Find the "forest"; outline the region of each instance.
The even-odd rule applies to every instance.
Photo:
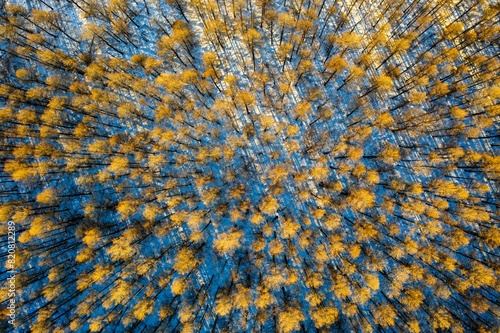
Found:
[[[43,333],[91,332],[120,333],[262,332],[500,333],[500,122],[500,3],[489,0],[0,0],[0,284],[0,331]]]

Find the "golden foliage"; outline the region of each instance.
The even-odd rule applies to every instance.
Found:
[[[259,206],[259,210],[265,214],[268,215],[275,215],[279,208],[279,204],[277,200],[274,198],[270,196],[264,198]]]
[[[265,309],[269,306],[275,303],[275,299],[273,295],[266,289],[262,289],[258,294],[258,295],[255,299],[254,303],[258,310],[259,309]]]
[[[215,313],[218,315],[223,316],[227,316],[232,310],[232,303],[229,297],[222,297],[217,300],[215,309]]]
[[[288,333],[296,331],[300,328],[300,324],[305,318],[303,314],[300,309],[296,308],[289,308],[279,314],[278,321],[278,326],[281,332]]]
[[[338,320],[338,311],[336,308],[332,307],[321,307],[314,310],[313,309],[312,315],[311,315],[314,322],[316,328],[328,327],[334,323]]]
[[[431,185],[437,195],[451,198],[455,198],[459,200],[466,200],[469,196],[469,192],[463,187],[459,185],[455,185],[452,181],[449,181],[440,179],[438,180],[434,180]]]
[[[238,309],[248,309],[250,306],[252,302],[251,293],[251,289],[247,287],[241,286],[243,285],[239,285],[236,287],[236,291],[234,295],[234,307]]]
[[[375,203],[375,197],[374,193],[367,189],[360,188],[352,191],[347,197],[347,201],[349,205],[353,210],[362,212],[369,208],[373,207]]]
[[[185,291],[187,287],[187,282],[185,279],[181,278],[177,278],[172,281],[170,289],[174,295],[182,295]]]
[[[347,68],[348,64],[347,63],[342,57],[338,56],[332,56],[327,62],[325,66],[330,72],[336,72],[341,70]]]
[[[219,234],[217,238],[214,242],[214,248],[221,254],[228,254],[234,252],[237,248],[241,247],[240,239],[243,237],[243,233],[239,231],[230,231],[230,232]]]
[[[290,239],[294,237],[300,229],[300,224],[299,224],[292,219],[290,218],[284,218],[283,222],[282,222],[280,230],[281,232],[281,236],[284,238]]]
[[[391,90],[394,86],[392,79],[388,76],[383,74],[379,76],[374,78],[373,79],[373,83],[374,87],[375,87],[382,92],[387,92]]]
[[[133,313],[134,317],[138,320],[144,320],[147,316],[153,312],[153,307],[154,303],[153,300],[144,299],[137,303],[134,307]]]
[[[470,271],[469,272],[469,281],[474,288],[479,288],[483,286],[487,286],[492,287],[498,284],[497,279],[495,274],[493,270],[478,262],[474,262]]]
[[[115,282],[113,288],[110,292],[107,300],[103,304],[104,308],[108,308],[113,305],[124,304],[127,302],[129,297],[131,293],[130,287],[126,281],[120,279]]]
[[[113,267],[111,266],[107,266],[100,264],[96,266],[95,267],[93,273],[91,274],[91,278],[94,283],[102,283],[109,274],[113,272]]]
[[[424,300],[424,295],[422,291],[418,289],[407,289],[409,290],[405,291],[404,296],[401,301],[404,305],[408,307],[409,310],[414,311],[418,310]]]
[[[79,263],[81,263],[87,261],[92,257],[93,253],[93,252],[90,248],[86,247],[80,251],[76,257],[76,261]]]
[[[323,181],[327,179],[330,174],[330,170],[327,166],[323,166],[319,165],[314,167],[310,170],[310,174],[313,179],[317,181]]]
[[[120,202],[119,202],[117,206],[117,211],[122,217],[123,218],[127,218],[135,214],[136,210],[136,201],[132,200],[124,200]]]
[[[107,249],[107,253],[111,258],[113,260],[126,260],[130,258],[136,254],[136,250],[134,248],[131,244],[130,240],[127,239],[122,236],[122,237],[116,239],[112,241],[112,245]]]
[[[386,163],[391,164],[392,164],[396,162],[401,158],[399,150],[396,146],[392,145],[387,145],[381,152],[378,157]]]
[[[377,274],[376,274],[370,273],[372,274],[365,274],[364,276],[367,287],[371,289],[372,291],[376,291],[379,289],[380,285],[379,279]]]
[[[433,329],[437,330],[438,329],[449,329],[451,326],[453,321],[452,317],[447,311],[443,309],[439,309],[438,311],[434,313],[433,317],[432,324]]]
[[[394,307],[388,304],[384,304],[384,305],[379,306],[374,309],[374,317],[375,323],[376,323],[384,327],[393,326],[394,326],[396,317],[396,313]]]
[[[175,258],[175,263],[173,267],[173,269],[174,269],[181,274],[186,274],[190,272],[197,266],[199,261],[194,256],[194,252],[191,250],[186,248],[182,248],[177,254]]]
[[[93,248],[96,246],[99,241],[101,237],[101,235],[100,230],[96,228],[93,228],[86,231],[82,240],[88,247]]]

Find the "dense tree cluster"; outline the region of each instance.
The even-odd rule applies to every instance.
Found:
[[[15,221],[19,238],[16,258],[19,310],[16,329],[29,332],[497,332],[500,325],[500,242],[499,191],[500,165],[498,123],[500,116],[499,3],[486,0],[281,0],[21,0],[0,2],[0,218],[2,235],[7,235],[7,221]],[[2,310],[9,299],[2,293]]]

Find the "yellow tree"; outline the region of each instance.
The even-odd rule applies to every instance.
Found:
[[[375,203],[375,194],[368,189],[362,188],[352,189],[351,193],[347,197],[347,203],[353,210],[362,212],[369,208],[373,207]]]
[[[340,56],[337,56],[337,55],[332,57],[327,61],[325,65],[324,72],[328,71],[331,73],[327,80],[322,84],[326,86],[335,75],[338,72],[348,67],[348,63]]]
[[[281,332],[288,333],[299,330],[300,328],[300,323],[305,320],[305,316],[299,308],[290,307],[279,313],[278,322],[278,326]]]

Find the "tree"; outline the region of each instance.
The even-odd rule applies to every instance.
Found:
[[[314,322],[316,328],[328,327],[330,326],[338,320],[338,311],[336,308],[332,307],[322,307],[313,311],[312,316],[312,318]]]
[[[214,248],[221,254],[228,254],[232,253],[241,246],[240,240],[243,236],[243,233],[239,231],[228,231],[230,232],[220,234],[214,242]]]
[[[279,202],[274,198],[270,196],[269,196],[265,198],[264,198],[259,206],[259,210],[265,214],[268,215],[275,215],[279,208]]]
[[[374,78],[373,79],[372,84],[373,82],[373,89],[377,89],[381,92],[388,92],[393,89],[394,86],[392,80],[389,76],[383,74],[379,76]]]
[[[469,197],[469,193],[466,189],[459,185],[455,185],[452,181],[440,180],[436,180],[431,183],[431,186],[434,190],[437,195],[451,198],[455,198],[459,200],[464,200]]]
[[[194,252],[187,248],[182,248],[176,256],[175,261],[175,263],[173,267],[175,270],[181,274],[186,274],[190,272],[197,266],[198,262],[199,261],[194,258]]]
[[[378,158],[382,160],[386,163],[389,164],[393,164],[399,160],[401,156],[399,150],[396,146],[389,144],[381,151],[378,157]]]
[[[297,308],[290,307],[290,308],[284,310],[283,312],[279,313],[278,326],[281,331],[287,333],[299,330],[300,328],[300,324],[305,318],[302,312]]]
[[[375,203],[375,195],[369,189],[359,188],[354,190],[348,195],[347,200],[349,206],[354,210],[362,212],[369,208],[373,207]]]
[[[136,319],[140,320],[144,320],[148,315],[152,313],[154,309],[153,308],[154,303],[153,300],[144,299],[136,304],[134,308],[133,314]]]
[[[295,121],[311,113],[311,106],[309,102],[305,101],[301,102],[300,102],[294,107],[294,111],[296,115]]]
[[[57,197],[56,192],[53,188],[47,188],[38,194],[36,198],[37,202],[41,203],[42,204],[50,204],[54,202]]]
[[[393,326],[394,326],[395,323],[396,313],[394,309],[391,305],[385,304],[387,305],[382,305],[374,309],[374,315],[375,323],[376,323],[384,327]]]
[[[246,32],[245,37],[251,52],[253,65],[254,71],[256,68],[255,44],[258,44],[261,37],[261,34],[255,29],[248,29]]]
[[[335,75],[336,74],[344,69],[348,67],[348,63],[340,56],[332,56],[325,64],[325,71],[327,70],[331,73],[327,80],[322,84],[326,86]]]

